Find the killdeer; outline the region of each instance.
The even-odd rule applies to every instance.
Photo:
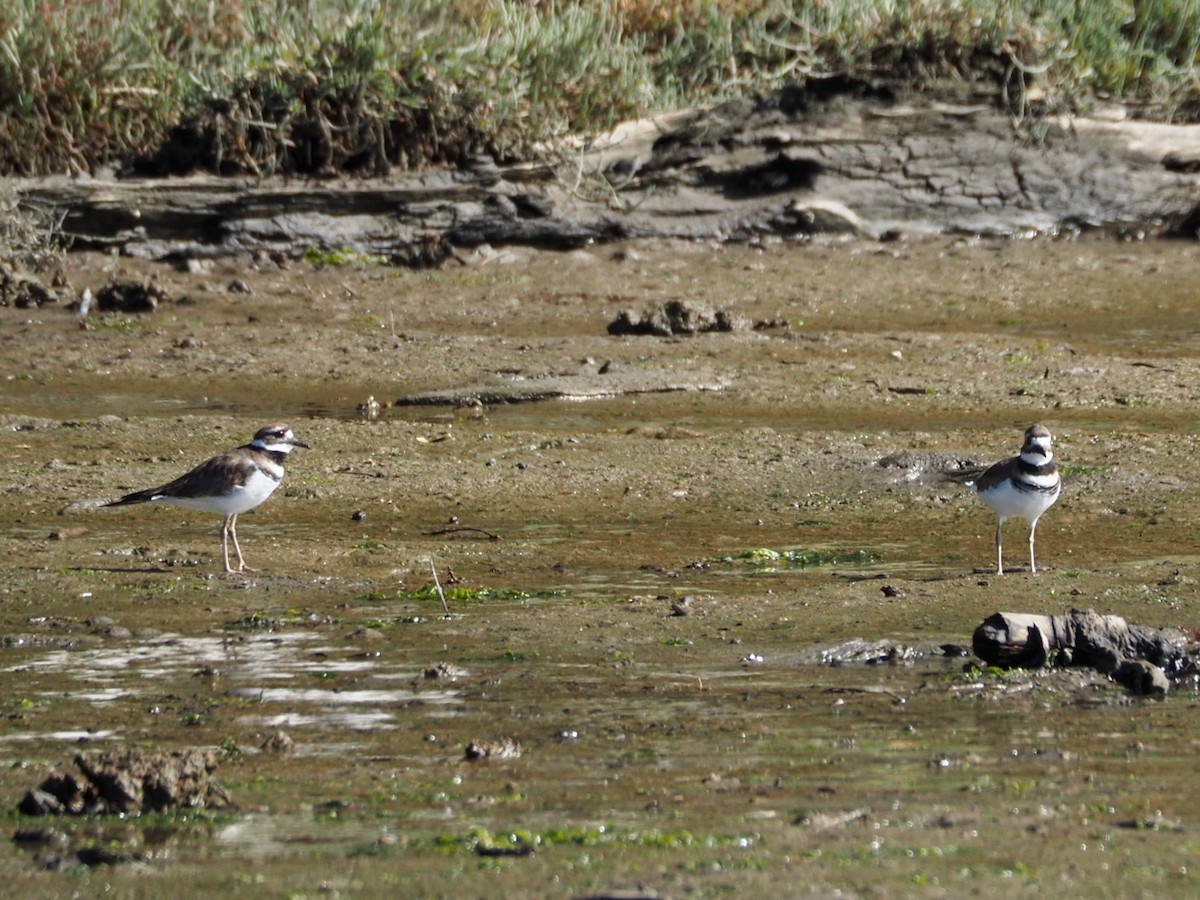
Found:
[[[160,487],[134,492],[105,505],[111,507],[150,502],[162,502],[221,514],[225,517],[221,529],[225,572],[251,571],[244,562],[236,534],[236,516],[260,505],[276,490],[284,476],[283,462],[294,447],[309,448],[307,444],[295,438],[290,427],[284,424],[271,424],[260,429],[250,443],[208,459],[187,473]],[[236,571],[230,564],[228,543],[231,537],[239,564]]]
[[[1036,573],[1034,553],[1035,531],[1038,520],[1058,499],[1061,488],[1061,478],[1051,450],[1052,435],[1043,425],[1035,424],[1026,431],[1023,445],[1019,455],[994,464],[968,485],[997,516],[996,537],[997,559],[997,574],[1003,574],[1001,528],[1008,518],[1023,518],[1030,525],[1029,544],[1031,573]]]

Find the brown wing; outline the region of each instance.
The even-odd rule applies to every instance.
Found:
[[[1009,476],[1010,470],[1019,462],[1019,457],[1012,457],[992,465],[975,480],[976,491],[985,491],[995,486]]]
[[[220,493],[222,486],[243,484],[255,467],[253,463],[235,450],[207,460],[185,474],[159,487],[128,494],[105,506],[117,506],[148,502],[160,497],[170,497],[189,498]]]

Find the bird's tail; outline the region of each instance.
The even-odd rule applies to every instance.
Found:
[[[116,500],[103,504],[104,507],[114,507],[137,504],[151,501],[157,496],[158,492],[152,489],[148,489],[128,494]]]

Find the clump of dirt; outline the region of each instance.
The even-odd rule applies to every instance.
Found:
[[[23,815],[98,815],[137,812],[161,812],[178,808],[229,807],[234,805],[230,797],[211,777],[218,767],[216,750],[194,748],[170,752],[125,747],[76,756],[74,762],[82,775],[56,770],[51,772],[38,787],[29,791],[17,806]]]
[[[728,332],[745,330],[749,323],[743,318],[725,309],[715,309],[703,302],[674,299],[639,314],[631,310],[622,311],[608,326],[608,333],[612,335],[655,335],[660,336],[689,335],[710,332]]]
[[[151,282],[129,281],[113,281],[101,288],[96,297],[97,307],[100,312],[134,313],[151,313],[157,310],[160,303],[167,302],[170,298],[168,294],[162,287]]]

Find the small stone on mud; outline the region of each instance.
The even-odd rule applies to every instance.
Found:
[[[253,293],[252,288],[243,280],[238,278],[231,281],[227,289],[230,294],[249,295]]]
[[[964,658],[969,657],[973,654],[970,649],[963,646],[950,643],[945,643],[938,646],[943,655],[949,658]]]
[[[39,280],[31,276],[20,274],[11,274],[5,269],[0,269],[0,306],[11,305],[19,309],[37,308],[44,305],[58,302],[58,296],[54,291],[48,288]]]
[[[180,271],[194,275],[201,275],[206,273],[212,269],[212,260],[190,257],[180,261],[177,267]]]
[[[272,734],[260,745],[264,753],[285,754],[290,753],[294,748],[294,741],[285,731],[277,731]]]
[[[14,833],[12,839],[15,844],[54,846],[62,848],[68,845],[69,839],[68,835],[58,829],[37,827],[18,828]]]
[[[85,527],[73,527],[58,530],[53,532],[48,535],[48,540],[61,541],[84,536],[89,533],[89,529]]]
[[[160,302],[168,301],[169,297],[163,289],[149,282],[113,281],[101,288],[96,296],[97,308],[102,312],[137,313],[151,313],[155,311]]]
[[[18,805],[17,809],[20,814],[30,816],[54,815],[63,814],[68,811],[66,805],[51,793],[47,791],[35,788],[28,792]]]
[[[467,674],[466,670],[452,664],[444,663],[438,663],[424,670],[424,678],[429,679],[455,680]]]
[[[365,401],[357,405],[356,411],[365,417],[372,419],[377,418],[381,410],[382,406],[373,395],[369,395]]]
[[[465,749],[464,756],[466,760],[496,759],[515,759],[521,757],[522,749],[518,743],[509,738],[504,738],[499,741],[491,742],[471,742]]]

